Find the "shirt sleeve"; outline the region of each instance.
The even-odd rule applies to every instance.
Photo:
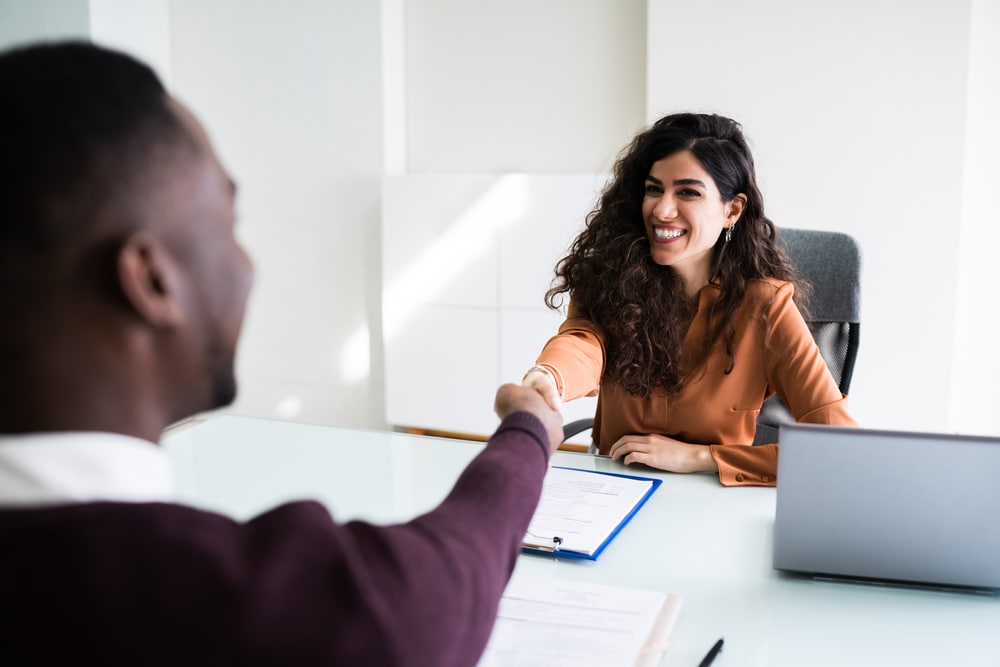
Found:
[[[778,291],[769,313],[769,340],[765,341],[765,371],[768,383],[787,405],[798,422],[821,423],[854,426],[858,426],[847,410],[847,399],[840,391],[805,322],[792,299],[794,286],[790,283],[782,286]]]
[[[274,632],[277,626],[294,626],[294,633],[304,638],[298,650],[309,650],[319,664],[465,665],[476,663],[493,627],[500,598],[515,565],[525,531],[539,499],[550,451],[542,422],[528,413],[515,413],[504,420],[483,451],[466,468],[447,497],[435,509],[406,523],[382,527],[360,521],[337,525],[316,503],[295,503],[273,511],[250,522],[251,542],[257,545],[262,584],[268,591],[261,632]]]
[[[761,446],[739,445],[711,445],[710,451],[719,469],[719,480],[725,486],[776,486],[778,447],[775,443]]]
[[[594,323],[581,315],[571,299],[567,311],[567,318],[560,327],[556,335],[548,340],[535,363],[548,365],[556,369],[564,384],[562,388],[565,400],[571,400],[585,396],[597,396],[605,361],[604,332]]]
[[[768,384],[782,399],[798,422],[850,426],[858,426],[848,411],[847,397],[840,392],[806,324],[793,300],[794,287],[790,282],[779,287],[768,309],[768,334],[764,342],[764,370]],[[777,478],[778,444],[712,446],[711,452],[719,468],[721,483],[725,485],[758,485],[775,486]]]

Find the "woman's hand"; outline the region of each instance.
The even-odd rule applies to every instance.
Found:
[[[560,413],[551,409],[536,392],[525,387],[512,384],[505,384],[499,388],[495,399],[494,410],[501,420],[515,412],[528,412],[542,421],[548,435],[550,448],[550,455],[555,453],[563,439],[563,419]]]
[[[551,374],[541,370],[531,370],[526,374],[522,380],[522,386],[534,388],[542,396],[550,408],[557,411],[561,408],[562,402],[556,382],[554,378]]]
[[[625,435],[613,444],[609,453],[613,460],[621,460],[624,464],[641,463],[654,468],[680,473],[701,472],[718,472],[718,467],[710,453],[709,447],[705,445],[691,444],[661,435]]]

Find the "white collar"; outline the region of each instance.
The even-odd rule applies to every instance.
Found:
[[[173,475],[170,460],[160,446],[145,440],[119,434],[99,432],[60,432],[11,435],[0,435],[0,507],[48,505],[97,501],[143,502],[170,501],[174,499]]]

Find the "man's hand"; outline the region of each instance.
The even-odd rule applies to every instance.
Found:
[[[549,439],[550,455],[556,451],[563,438],[562,417],[558,411],[552,409],[535,389],[511,384],[504,384],[498,389],[495,401],[494,410],[501,420],[510,414],[521,411],[530,413],[540,419],[545,427]]]
[[[624,464],[641,463],[651,467],[678,473],[701,472],[718,472],[718,467],[710,453],[709,447],[705,445],[687,443],[661,435],[625,435],[612,445],[609,454],[613,460],[621,460]]]

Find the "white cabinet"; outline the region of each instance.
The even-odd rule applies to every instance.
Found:
[[[603,175],[557,174],[422,174],[384,177],[382,210],[382,321],[386,379],[386,420],[389,425],[488,435],[498,423],[491,409],[497,387],[504,382],[517,382],[562,321],[563,316],[546,308],[543,299],[557,263],[581,228],[607,178]],[[565,421],[593,415],[596,399],[588,398],[569,403],[563,409]]]

